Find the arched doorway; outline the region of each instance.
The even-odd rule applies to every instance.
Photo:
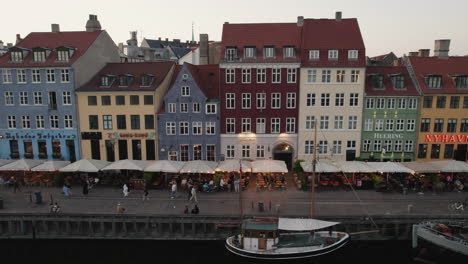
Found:
[[[287,166],[290,171],[292,170],[292,166],[293,150],[292,146],[288,144],[284,143],[283,143],[275,146],[273,150],[273,159],[278,160],[284,160]]]

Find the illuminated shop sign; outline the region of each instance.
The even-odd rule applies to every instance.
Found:
[[[1,138],[10,139],[10,140],[25,139],[40,139],[38,140],[47,139],[75,139],[75,135],[66,134],[60,133],[5,133],[5,135],[2,135]]]
[[[378,133],[374,133],[374,138],[377,139],[402,139],[404,137],[403,134],[386,134]]]
[[[122,133],[115,132],[111,133],[107,133],[108,138],[112,139],[129,138],[155,138],[155,134],[154,132],[148,133]]]
[[[434,135],[428,134],[430,135],[425,135],[425,142],[432,142],[451,143],[468,143],[468,135]]]

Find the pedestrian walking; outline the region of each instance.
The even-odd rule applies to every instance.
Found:
[[[18,180],[17,181],[16,177],[12,176],[10,179],[10,182],[13,186],[13,192],[16,193],[17,189],[20,193],[21,191],[20,186]]]
[[[192,184],[188,189],[188,199],[190,202],[191,198],[191,193],[193,188]]]
[[[89,185],[87,179],[85,182],[84,180],[83,187],[83,191],[82,189],[83,195],[87,195],[89,192]]]
[[[193,214],[199,214],[199,209],[196,203],[194,206],[194,207],[191,212]]]
[[[142,199],[143,203],[146,199],[147,200],[149,201],[149,196],[148,198],[149,194],[148,190],[146,186],[146,184],[143,191],[143,195]]]
[[[184,210],[184,214],[189,214],[189,209],[187,205],[186,205]]]
[[[123,185],[123,191],[124,197],[127,197],[129,193],[129,189],[126,183]]]
[[[239,192],[240,190],[240,179],[238,178],[236,178],[234,182],[234,184],[235,192]]]
[[[191,196],[190,201],[194,200],[196,204],[197,202],[198,204],[196,189],[194,186],[191,191]]]
[[[174,199],[176,197],[177,191],[177,184],[174,180],[171,187],[171,199]]]

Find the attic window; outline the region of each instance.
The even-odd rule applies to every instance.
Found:
[[[132,75],[120,75],[119,78],[119,87],[128,87],[130,82],[131,82]]]
[[[293,46],[285,46],[283,49],[283,57],[286,58],[294,58],[295,56],[295,51]]]
[[[23,55],[22,51],[12,51],[10,55],[10,60],[13,62],[22,62],[23,60]]]
[[[226,58],[228,61],[232,61],[237,60],[237,48],[235,47],[227,47],[226,50],[226,55],[225,53]]]
[[[391,80],[393,84],[394,89],[399,90],[404,90],[406,88],[405,85],[405,76],[401,74],[397,74],[399,75],[393,75],[391,76]]]
[[[273,46],[265,46],[263,52],[264,58],[274,58],[275,56],[275,47]]]
[[[101,76],[100,82],[100,86],[103,87],[110,87],[112,84],[114,78],[112,77],[114,76],[107,75],[103,75],[105,76]]]
[[[244,57],[247,58],[255,58],[255,47],[250,46],[246,46],[245,48],[244,46]]]
[[[147,87],[151,85],[154,79],[154,76],[153,75],[145,74],[143,75],[141,75],[140,84],[140,86],[145,87]]]
[[[426,78],[426,84],[427,88],[433,89],[437,89],[441,88],[442,75],[427,75]]]
[[[376,90],[383,89],[384,89],[383,77],[385,77],[381,74],[374,74],[369,76],[371,84],[373,89],[378,89]]]
[[[455,80],[456,88],[459,89],[467,89],[468,87],[468,76],[466,75],[461,75],[456,77],[455,76]]]
[[[36,50],[33,52],[34,62],[45,62],[46,58],[46,51],[41,49],[42,50]]]
[[[73,53],[73,49],[72,48],[64,47],[61,47],[57,48],[57,61],[64,62],[65,62],[69,61]]]

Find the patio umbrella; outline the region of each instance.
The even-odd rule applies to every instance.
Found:
[[[285,162],[281,160],[256,160],[251,163],[252,167],[252,172],[257,173],[269,173],[273,172],[280,173],[287,173],[288,171],[287,167]]]
[[[71,163],[69,162],[71,161],[56,161],[50,160],[52,161],[47,161],[37,166],[32,168],[31,171],[58,171],[59,169],[64,167]]]
[[[242,164],[242,172],[251,172],[251,162],[244,160],[232,159],[228,159],[230,160],[226,160],[219,163],[216,169],[216,171],[230,172],[240,172],[240,164]]]
[[[152,162],[151,162],[149,166],[148,166],[143,170],[146,172],[159,172],[174,173],[178,173],[185,164],[185,162],[168,160],[160,160]]]
[[[110,162],[101,160],[89,159],[82,159],[80,160],[72,163],[60,169],[59,170],[59,171],[64,172],[87,172],[89,173],[94,172],[98,172],[99,171],[110,164]]]
[[[10,163],[14,162],[14,160],[0,159],[0,167]]]
[[[183,167],[181,168],[180,173],[201,173],[214,174],[217,164],[216,162],[200,160],[192,160],[194,161],[189,161],[185,163]]]
[[[0,167],[0,170],[15,171],[24,171],[29,170],[34,167],[39,165],[45,162],[45,160],[39,160],[25,159],[21,159],[13,162]]]
[[[149,161],[137,160],[131,160],[126,159],[122,160],[116,161],[107,166],[102,169],[102,171],[111,170],[132,170],[143,171],[150,163]]]
[[[331,173],[340,172],[341,170],[335,166],[329,163],[321,161],[317,161],[316,166],[316,172],[319,173]],[[304,161],[300,163],[301,166],[305,172],[312,172],[313,169],[312,164],[311,162],[306,162]]]
[[[412,170],[416,173],[435,173],[439,172],[439,169],[438,169],[433,165],[429,162],[411,161],[413,162],[401,162],[400,164]]]
[[[460,161],[452,160],[440,160],[442,161],[437,161],[429,162],[431,165],[437,169],[442,172],[450,172],[454,173],[463,172],[468,172],[468,164],[464,162]]]

